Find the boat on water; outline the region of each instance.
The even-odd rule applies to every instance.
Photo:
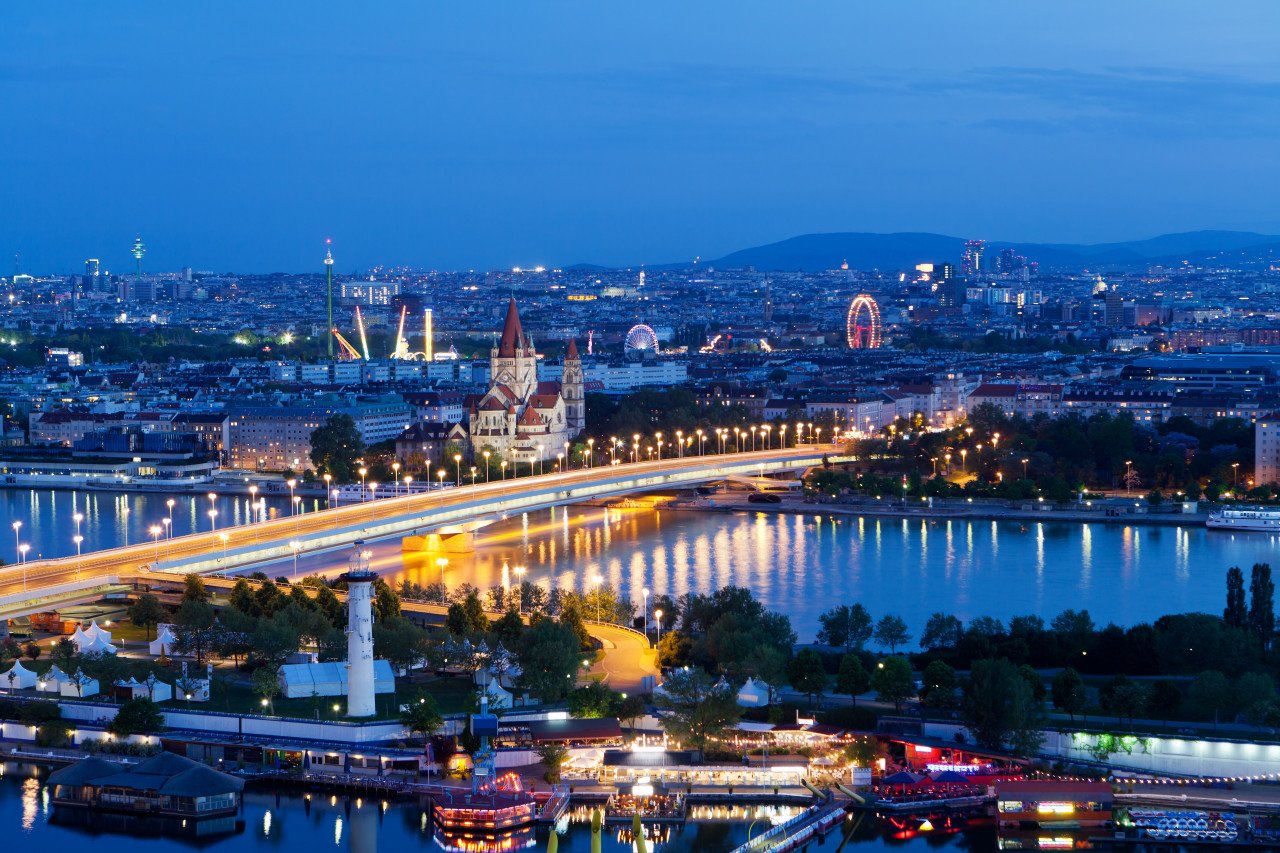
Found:
[[[1235,508],[1224,508],[1210,513],[1206,522],[1208,528],[1218,529],[1280,533],[1280,508],[1254,507],[1237,507]]]

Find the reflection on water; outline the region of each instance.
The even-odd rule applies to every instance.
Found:
[[[478,531],[474,554],[448,554],[447,582],[452,588],[466,581],[484,589],[502,583],[502,566],[526,566],[527,580],[545,586],[587,589],[594,574],[627,593],[639,608],[644,587],[655,595],[710,591],[732,584],[751,587],[769,607],[789,614],[802,640],[811,639],[819,613],[838,602],[862,601],[874,614],[901,613],[917,635],[932,612],[951,612],[965,620],[981,615],[1037,614],[1049,618],[1067,608],[1088,608],[1097,623],[1149,621],[1167,613],[1205,609],[1206,591],[1216,596],[1226,567],[1267,561],[1280,539],[1264,534],[1233,534],[1199,528],[1165,528],[1103,523],[1073,524],[1033,521],[905,519],[813,515],[732,514],[569,507],[510,518]],[[393,576],[425,585],[441,580],[436,554],[406,554],[403,568]]]

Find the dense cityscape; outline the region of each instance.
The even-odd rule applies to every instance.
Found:
[[[559,1],[492,15],[414,4],[351,9],[323,2],[301,14],[284,7],[6,12],[15,37],[0,86],[14,113],[0,202],[0,423],[0,819],[23,849],[77,844],[258,853],[284,845],[340,850],[791,853],[831,845],[838,851],[1280,848],[1280,642],[1271,559],[1280,536],[1280,227],[1271,208],[1275,102],[1271,7],[1035,7],[994,0],[961,10],[819,3],[785,10],[713,3],[627,11]]]

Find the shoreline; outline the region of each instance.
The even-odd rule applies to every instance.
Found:
[[[714,513],[754,512],[783,515],[832,515],[896,519],[1004,521],[1030,521],[1050,523],[1083,524],[1094,523],[1103,524],[1189,527],[1206,529],[1207,513],[1134,513],[1119,515],[1107,515],[1104,510],[1064,510],[1053,508],[1038,510],[985,506],[975,503],[969,506],[915,507],[887,502],[859,503],[810,503],[785,499],[779,504],[739,502],[672,502],[664,505],[664,509]],[[1241,533],[1262,531],[1224,531]]]

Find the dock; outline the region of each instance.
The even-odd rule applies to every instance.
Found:
[[[802,847],[812,840],[823,835],[834,826],[845,818],[847,804],[843,801],[828,800],[813,806],[791,819],[749,840],[735,849],[732,853],[785,853]]]

